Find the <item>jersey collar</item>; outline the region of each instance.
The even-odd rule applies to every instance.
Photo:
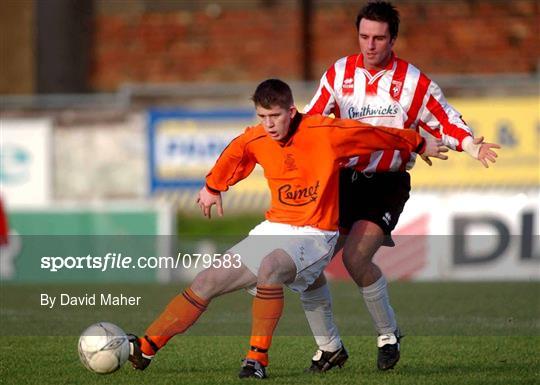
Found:
[[[303,117],[303,114],[297,111],[296,114],[291,121],[289,131],[287,135],[283,140],[279,141],[279,145],[283,147],[291,145],[293,137],[297,130]]]

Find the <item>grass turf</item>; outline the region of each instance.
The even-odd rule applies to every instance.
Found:
[[[540,325],[539,283],[398,283],[390,284],[392,300],[401,326],[406,335],[402,345],[402,359],[395,370],[382,373],[375,369],[376,349],[368,316],[360,302],[357,290],[351,283],[332,284],[336,317],[350,355],[345,368],[319,376],[302,373],[315,349],[296,294],[287,293],[286,307],[272,347],[268,383],[287,384],[531,384],[540,382],[538,350]],[[173,339],[145,372],[132,371],[127,365],[114,374],[102,376],[88,372],[79,362],[76,349],[78,333],[91,323],[102,320],[112,321],[129,331],[141,332],[179,288],[175,285],[58,286],[3,285],[0,293],[2,336],[3,343],[0,347],[0,384],[153,384],[233,384],[244,382],[237,378],[240,362],[247,349],[250,320],[250,296],[241,292],[219,298],[212,303],[209,310],[187,334]],[[112,292],[143,295],[144,300],[139,307],[69,307],[47,310],[38,305],[41,293]]]

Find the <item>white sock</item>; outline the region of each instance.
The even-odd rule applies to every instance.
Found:
[[[392,333],[396,330],[397,325],[394,313],[389,301],[389,297],[387,289],[387,283],[385,277],[381,276],[378,280],[369,286],[360,288],[360,291],[363,296],[366,306],[372,318],[375,325],[375,328],[378,334],[385,334]]]
[[[333,352],[339,349],[342,345],[337,326],[335,324],[332,311],[332,301],[329,288],[327,284],[314,290],[303,292],[300,296],[307,319],[317,344],[320,350]]]

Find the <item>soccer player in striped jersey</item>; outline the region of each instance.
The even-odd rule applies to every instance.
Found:
[[[358,121],[303,115],[296,110],[289,85],[277,79],[269,79],[258,86],[253,98],[260,124],[247,129],[227,146],[206,178],[206,185],[199,193],[198,203],[204,215],[210,218],[212,206],[216,205],[218,212],[222,216],[221,193],[249,175],[257,163],[263,168],[271,194],[271,205],[266,214],[266,220],[254,228],[245,239],[235,245],[226,253],[230,256],[238,255],[233,264],[220,263],[203,271],[196,276],[189,288],[171,300],[163,312],[147,329],[143,338],[130,334],[130,360],[136,369],[145,370],[153,357],[173,336],[183,333],[197,321],[212,299],[220,295],[244,288],[256,294],[252,307],[252,332],[250,347],[239,374],[240,378],[265,378],[272,335],[283,310],[283,285],[301,293],[317,279],[331,258],[337,237],[338,217],[337,196],[339,179],[338,170],[349,157],[384,149],[397,149],[406,153],[415,152],[443,159],[447,150],[438,140],[426,140],[415,132],[369,126]]]
[[[425,136],[437,137],[452,150],[464,151],[488,168],[488,161],[495,162],[497,144],[485,143],[483,137],[474,137],[471,130],[452,106],[447,103],[439,86],[413,65],[395,55],[393,48],[397,38],[399,25],[399,13],[391,3],[376,0],[365,5],[357,16],[356,23],[360,53],[339,59],[323,75],[315,95],[304,111],[308,114],[319,114],[354,119],[364,123],[414,130]],[[400,335],[393,309],[390,304],[385,279],[377,265],[371,261],[380,246],[393,246],[391,234],[409,197],[410,177],[407,171],[413,167],[416,158],[396,150],[383,150],[370,154],[367,168],[360,170],[354,168],[356,161],[363,163],[366,159],[352,158],[350,168],[341,171],[340,186],[340,228],[342,236],[336,250],[343,246],[343,262],[349,273],[359,287],[379,335],[377,341],[378,350],[377,367],[382,370],[393,368],[399,360]],[[306,314],[319,348],[312,360],[311,371],[324,371],[348,359],[332,317],[330,294],[323,274],[301,297]],[[388,168],[396,173],[372,174]],[[431,160],[423,158],[430,166]]]

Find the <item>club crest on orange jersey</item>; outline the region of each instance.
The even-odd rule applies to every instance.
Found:
[[[286,171],[292,171],[297,170],[297,168],[295,160],[292,154],[286,154],[284,165]]]

